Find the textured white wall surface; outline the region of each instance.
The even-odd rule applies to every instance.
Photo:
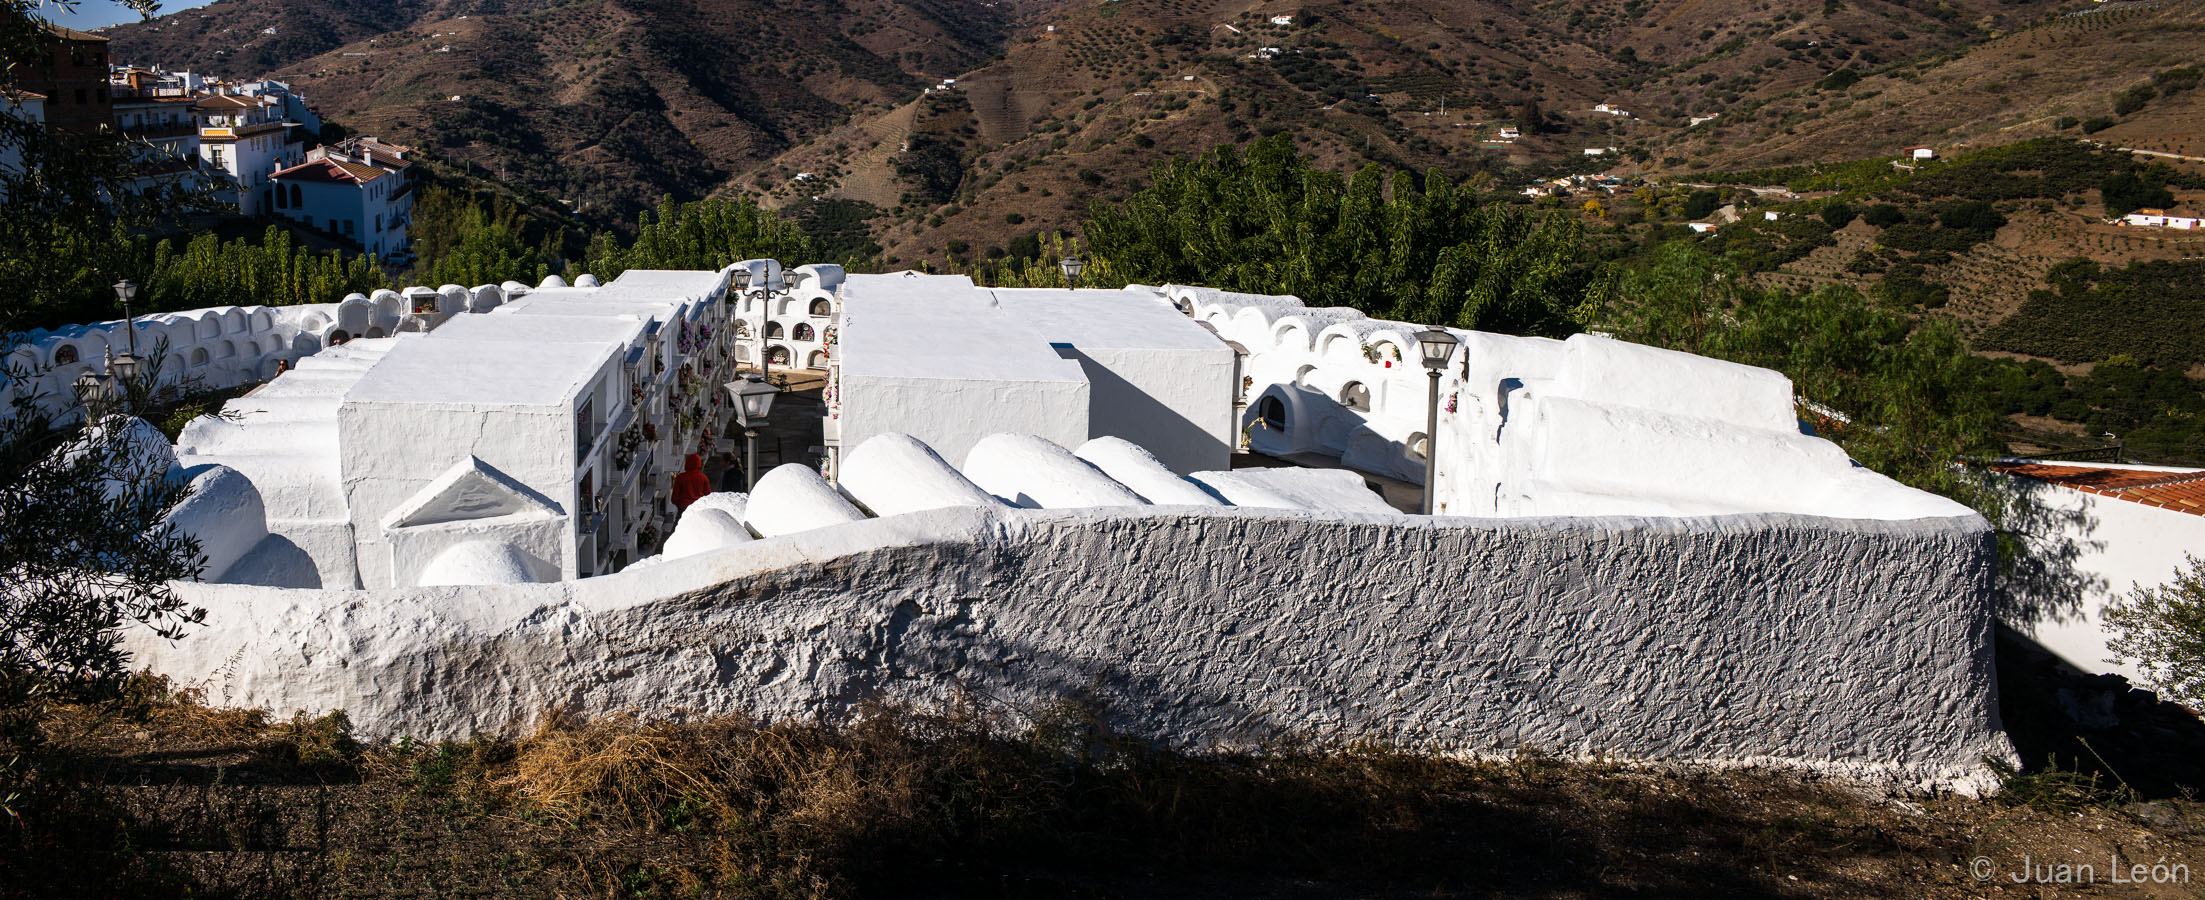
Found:
[[[519,728],[555,704],[578,712],[741,713],[772,718],[846,713],[870,698],[944,699],[962,685],[981,696],[1028,709],[1085,689],[1100,691],[1119,727],[1183,747],[1241,746],[1284,734],[1369,737],[1436,751],[1543,750],[1675,761],[1774,762],[1889,783],[1985,788],[1983,758],[2012,756],[1996,720],[1990,634],[1988,530],[1975,517],[1874,523],[1771,514],[1699,518],[1459,519],[1173,507],[1033,511],[1000,507],[940,509],[746,543],[682,561],[578,582],[334,593],[206,584],[182,585],[185,599],[208,608],[208,626],[173,644],[137,630],[128,640],[141,665],[207,688],[214,700],[286,711],[344,709],[367,735],[449,737]]]

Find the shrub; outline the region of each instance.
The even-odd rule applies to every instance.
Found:
[[[2071,116],[2060,116],[2055,123],[2055,129],[2064,131],[2075,127],[2080,124],[2080,120]]]
[[[2163,92],[2169,95],[2182,91],[2196,88],[2205,77],[2205,72],[2196,66],[2188,66],[2163,71],[2154,76],[2154,84]]]
[[[1885,228],[1905,221],[1905,215],[1899,207],[1891,204],[1878,204],[1869,207],[1862,212],[1861,218],[1870,225],[1880,228]]]
[[[2100,188],[2107,213],[2112,216],[2121,216],[2140,208],[2163,208],[2173,204],[2173,195],[2164,185],[2154,184],[2134,173],[2122,172],[2107,177]]]
[[[2193,707],[2205,706],[2205,562],[2191,554],[2171,582],[2154,588],[2141,588],[2106,608],[2104,615],[2107,626],[2118,634],[2108,646],[2116,659],[2132,663],[2165,698]]]
[[[1840,202],[1833,202],[1824,206],[1821,212],[1821,219],[1832,229],[1842,229],[1855,218],[1856,212],[1850,205]]]
[[[2093,134],[2104,130],[2116,124],[2116,119],[2109,116],[2095,116],[2083,121],[2080,125],[2081,130],[2087,134]]]
[[[2148,84],[2140,84],[2113,95],[2112,106],[2115,115],[2124,117],[2141,109],[2152,99],[2158,95],[2157,90]]]

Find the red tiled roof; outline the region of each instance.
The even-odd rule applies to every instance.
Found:
[[[108,38],[101,35],[80,31],[62,26],[49,23],[41,23],[43,30],[52,36],[66,40],[100,42],[108,42]]]
[[[2205,515],[2205,470],[2166,471],[2039,463],[2001,463],[1992,467],[1999,471],[2091,493],[2195,515]]]
[[[292,179],[311,182],[362,184],[391,173],[371,166],[345,161],[323,159],[315,160],[274,173],[272,177],[280,179]]]

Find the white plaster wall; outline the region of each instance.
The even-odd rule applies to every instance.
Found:
[[[2142,686],[2141,674],[2133,666],[2111,662],[2106,646],[2112,635],[2103,628],[2103,610],[2109,602],[2126,597],[2139,587],[2156,587],[2171,581],[2191,553],[2205,558],[2205,516],[2151,507],[2135,502],[2009,476],[2006,481],[2045,509],[2044,518],[2057,529],[2032,541],[2039,549],[2060,554],[2059,547],[2072,548],[2074,574],[2079,576],[2079,606],[2058,611],[2026,628],[2039,643],[2073,665],[2088,672],[2119,674]]]
[[[423,578],[446,568],[451,562],[445,555],[462,545],[478,542],[498,546],[501,551],[495,558],[523,562],[528,581],[554,581],[560,577],[560,562],[571,555],[572,539],[565,516],[534,514],[519,514],[469,519],[418,526],[381,529],[381,537],[387,546],[381,551],[391,559],[386,586],[430,583]],[[445,571],[439,584],[473,583],[453,580],[465,571]],[[448,566],[452,569],[465,570],[464,566]]]
[[[295,361],[305,354],[295,345],[305,323],[334,313],[334,303],[275,307],[235,306],[143,315],[136,317],[137,353],[150,362],[162,340],[168,341],[160,375],[165,384],[188,383],[208,389],[222,389],[270,377],[278,360]],[[54,330],[36,329],[26,333],[24,345],[9,358],[34,376],[22,382],[0,386],[0,401],[29,392],[41,395],[47,411],[62,415],[77,405],[70,385],[82,372],[105,372],[105,352],[123,353],[130,345],[120,319],[86,325],[74,325]],[[66,345],[78,353],[75,363],[59,363],[56,354]]]
[[[1036,434],[1062,446],[1077,446],[1089,439],[1089,383],[1075,380],[1018,381],[1010,380],[939,379],[867,375],[845,368],[842,373],[841,446],[854,447],[879,434],[904,433],[918,438],[947,460],[962,460],[980,440],[994,433],[1013,432]]]
[[[1230,402],[1234,391],[1233,353],[1222,346],[1214,350],[1119,349],[1075,347],[1060,352],[1079,363],[1090,384],[1089,437],[1120,437],[1147,449],[1173,471],[1181,474],[1227,467],[1237,435]]]
[[[1441,371],[1433,496],[1437,514],[1466,516],[1559,515],[1700,515],[1766,512],[1895,519],[1965,515],[1964,507],[1856,467],[1835,444],[1798,432],[1792,386],[1781,373],[1589,335],[1557,341],[1448,330],[1459,341]],[[1252,380],[1244,416],[1252,449],[1275,456],[1310,452],[1330,456],[1360,470],[1421,483],[1423,463],[1411,450],[1428,426],[1429,386],[1413,336],[1420,326],[1370,319],[1354,309],[1306,309],[1293,297],[1257,297],[1183,286],[1166,286],[1164,295],[1248,350],[1245,370]],[[1284,432],[1258,425],[1269,400],[1277,400],[1287,419]],[[1350,383],[1369,389],[1369,410],[1350,408],[1342,400]]]
[[[395,561],[382,524],[387,515],[455,465],[473,456],[545,496],[571,514],[559,518],[565,545],[551,560],[565,579],[578,577],[572,535],[576,463],[572,411],[568,404],[537,406],[424,403],[373,403],[347,400],[339,415],[344,507],[350,515],[360,578],[367,587],[391,587]],[[414,551],[423,563],[437,555],[426,548]]]
[[[1117,727],[1191,748],[1250,746],[1279,736],[1366,737],[1433,751],[1542,750],[1640,759],[1786,763],[1887,782],[1985,788],[1984,758],[2012,759],[1994,710],[1988,528],[1977,518],[1865,523],[1796,516],[1491,520],[1143,507],[1109,510],[941,509],[754,542],[672,564],[566,584],[370,591],[366,596],[200,584],[180,586],[186,601],[208,608],[208,625],[174,644],[134,629],[127,643],[140,661],[225,703],[314,712],[343,708],[366,736],[450,737],[522,729],[542,710],[734,713],[778,718],[844,715],[873,699],[940,700],[962,690],[1028,710],[1085,689],[1101,692]]]

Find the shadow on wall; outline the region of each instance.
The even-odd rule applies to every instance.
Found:
[[[2094,537],[2099,524],[2086,503],[2069,508],[2045,502],[2049,491],[2062,489],[1991,473],[1983,475],[1986,485],[2002,504],[1997,519],[2001,560],[1997,613],[2002,623],[2026,632],[2038,626],[2084,619],[2086,597],[2104,593],[2109,586],[2102,577],[2081,570],[2078,564],[2084,557],[2104,551],[2105,542]]]
[[[1210,429],[1191,420],[1075,347],[1059,346],[1055,349],[1060,356],[1078,363],[1090,384],[1090,437],[1115,436],[1143,444],[1175,469],[1186,462],[1172,458],[1174,449],[1188,448],[1190,458],[1224,459],[1230,451]]]
[[[2136,689],[2120,675],[2086,673],[2012,628],[1998,628],[1997,661],[2000,711],[2003,723],[2027,773],[2069,771],[2095,777],[2099,786],[2109,790],[2125,784],[2143,800],[2205,795],[2205,768],[2197,764],[2205,755],[2205,721],[2179,705],[2162,701],[2150,691]]]

